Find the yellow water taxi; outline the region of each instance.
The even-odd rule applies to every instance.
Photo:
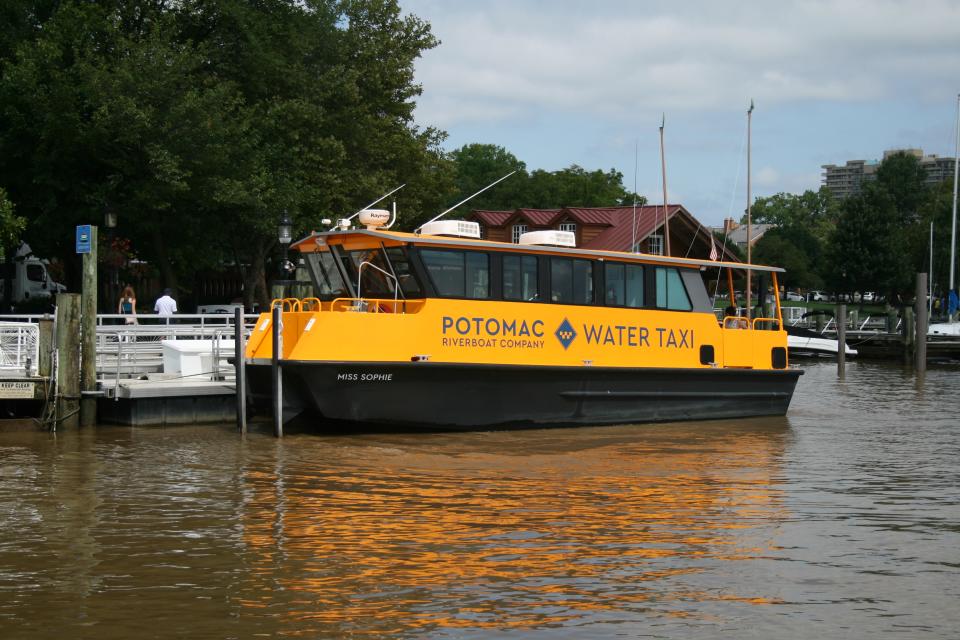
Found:
[[[594,251],[573,247],[573,235],[562,231],[530,231],[515,244],[480,239],[476,222],[436,221],[411,234],[375,227],[315,232],[294,244],[314,285],[314,297],[273,301],[282,311],[275,365],[270,313],[261,314],[246,348],[246,366],[253,400],[264,404],[275,392],[270,371],[282,369],[283,420],[308,411],[329,425],[360,423],[428,429],[464,429],[607,424],[781,415],[787,411],[800,371],[788,367],[787,342],[776,292],[767,317],[716,317],[704,280],[725,272],[732,293],[733,272],[747,267],[743,264],[611,251]],[[777,267],[749,266],[754,271],[777,291]]]

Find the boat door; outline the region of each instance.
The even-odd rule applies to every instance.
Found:
[[[722,328],[723,344],[723,367],[752,368],[754,364],[753,353],[753,338],[755,331],[749,328],[750,324],[746,318],[726,318]]]

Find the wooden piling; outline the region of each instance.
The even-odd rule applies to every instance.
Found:
[[[927,306],[926,302],[927,292],[927,273],[918,273],[916,277],[916,287],[915,310],[916,319],[915,328],[915,368],[918,373],[923,373],[926,368],[927,336],[928,329]]]
[[[239,431],[244,434],[247,432],[246,399],[245,356],[244,324],[243,309],[235,308],[234,323],[235,333],[234,337],[235,349],[235,377],[237,412],[237,426]]]
[[[81,350],[80,373],[81,393],[91,394],[96,391],[96,326],[97,302],[97,226],[90,226],[90,251],[82,255],[82,293],[80,327]],[[96,424],[97,398],[93,395],[83,395],[80,402],[80,425],[85,426],[92,426]]]
[[[271,317],[272,349],[271,367],[272,383],[272,398],[274,433],[276,437],[283,437],[283,409],[282,374],[280,363],[283,348],[282,339],[282,308],[279,304],[272,308]]]
[[[80,424],[80,340],[81,296],[76,294],[58,294],[56,309],[56,342],[58,355],[57,370],[57,423],[66,428],[77,428]]]
[[[37,367],[37,372],[40,377],[50,377],[52,369],[51,365],[52,359],[51,355],[54,348],[53,320],[50,316],[45,316],[38,321],[39,337],[39,353]]]
[[[915,351],[915,315],[914,308],[908,307],[903,307],[903,358],[904,364],[910,364],[913,359]]]
[[[837,359],[837,373],[840,380],[845,378],[846,325],[847,317],[845,304],[838,304],[836,312],[837,340],[838,344]]]

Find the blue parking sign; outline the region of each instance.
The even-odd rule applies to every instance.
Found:
[[[88,225],[78,225],[76,228],[76,254],[87,254],[91,253],[91,240],[92,234],[91,229],[91,225],[87,224]]]

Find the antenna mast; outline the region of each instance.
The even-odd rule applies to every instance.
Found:
[[[669,217],[667,208],[668,204],[667,195],[667,184],[665,160],[664,143],[665,113],[664,112],[659,130],[660,134],[660,145],[662,172],[663,200],[665,255],[671,256],[669,225]]]
[[[425,225],[435,221],[473,198],[514,174],[517,170],[514,170],[476,192],[470,196],[459,202],[455,205],[449,208],[417,228],[417,232]]]
[[[952,225],[950,259],[949,286],[951,292],[955,292],[955,271],[956,261],[955,257],[956,245],[957,213],[958,187],[958,177],[960,177],[960,94],[958,94],[956,135],[953,191],[952,214]],[[950,321],[953,321],[953,315],[950,315]]]
[[[752,271],[749,266],[752,265],[752,231],[751,208],[751,137],[752,115],[754,108],[754,103],[752,99],[747,114],[747,205],[746,209],[747,217],[747,262],[748,266],[747,270],[746,287],[746,317],[748,321],[751,317],[752,306],[751,293],[751,281]],[[759,296],[764,295],[760,291]]]
[[[638,163],[638,138],[635,141],[635,161],[634,182],[633,205],[632,232],[630,251],[632,253],[636,252],[637,212],[637,185]]]

